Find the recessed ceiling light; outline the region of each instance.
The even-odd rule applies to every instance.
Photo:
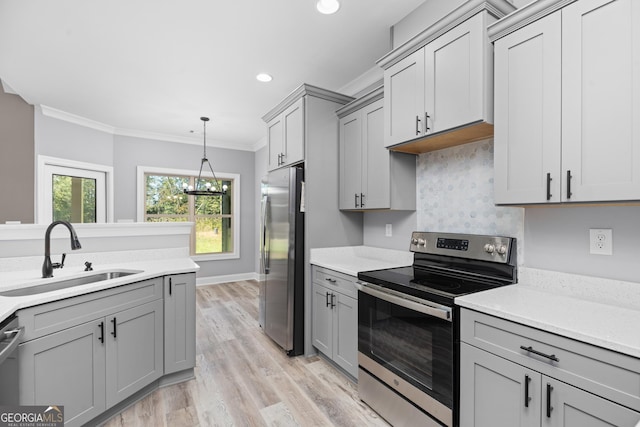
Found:
[[[272,81],[272,76],[268,74],[264,73],[261,73],[256,76],[256,79],[261,82],[268,82]]]
[[[319,12],[325,14],[332,14],[338,11],[340,4],[338,0],[317,0],[316,7]]]

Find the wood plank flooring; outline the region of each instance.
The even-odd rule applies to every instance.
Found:
[[[319,356],[290,358],[264,334],[258,324],[258,283],[253,280],[197,287],[197,339],[195,380],[159,389],[107,422],[106,427],[166,426],[171,427],[196,426],[389,426],[376,413],[359,400],[356,386]]]

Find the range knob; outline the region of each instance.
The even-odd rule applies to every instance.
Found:
[[[492,254],[495,250],[495,246],[492,244],[488,243],[484,245],[484,248],[485,252]]]
[[[426,240],[421,238],[418,238],[418,246],[426,246]]]
[[[411,239],[411,244],[413,245],[417,245],[418,243],[418,239],[414,238]]]
[[[497,247],[497,250],[498,254],[503,255],[505,255],[507,251],[507,247],[505,245],[501,245]]]

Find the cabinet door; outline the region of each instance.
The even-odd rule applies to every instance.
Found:
[[[561,12],[556,12],[500,39],[495,42],[495,84],[494,179],[495,202],[499,204],[560,202],[561,198],[561,167],[560,163],[561,141],[561,45]]]
[[[304,160],[304,99],[303,97],[289,107],[282,113],[282,117],[284,129],[283,152],[283,165],[290,165]]]
[[[312,336],[313,346],[326,355],[331,358],[333,353],[332,332],[333,334],[333,320],[331,308],[331,292],[323,286],[313,283],[312,287],[313,289],[312,328]]]
[[[389,147],[424,135],[424,117],[425,113],[424,96],[424,49],[420,49],[387,69],[384,73],[384,82],[385,146]]]
[[[181,274],[165,277],[164,290],[164,373],[167,374],[195,367],[195,307],[196,303],[195,292],[195,274]]]
[[[565,201],[602,201],[640,199],[640,102],[640,3],[636,0],[584,0],[572,4],[562,9],[562,90],[563,94],[562,117],[562,151],[563,175],[569,182],[565,183],[562,196]]]
[[[357,349],[357,329],[358,325],[357,310],[357,300],[351,297],[338,293],[332,293],[332,307],[334,320],[333,325],[333,359],[337,364],[354,377],[357,378],[358,374]]]
[[[340,119],[339,123],[340,129],[340,174],[339,178],[340,182],[339,190],[340,194],[339,204],[340,209],[353,209],[360,208],[360,201],[362,190],[362,170],[363,166],[362,151],[362,116],[361,111],[357,111]]]
[[[106,386],[107,408],[111,407],[160,377],[163,373],[163,301],[160,299],[107,317],[106,327],[108,332],[106,336],[106,357],[107,361]]]
[[[104,318],[73,327],[19,345],[20,405],[64,405],[66,426],[79,426],[91,420],[105,410],[105,350],[102,342]]]
[[[479,13],[454,28],[425,46],[425,96],[426,112],[428,116],[427,133],[437,132],[449,129],[472,122],[485,119],[483,100],[484,91],[488,89],[484,87],[485,73],[483,55],[487,49],[482,44],[488,43],[484,20],[485,14]]]
[[[640,419],[640,413],[634,411],[627,408],[554,379],[542,375],[542,387],[544,401],[542,411],[542,425],[548,427],[589,427],[636,426]],[[547,402],[548,398],[551,412],[547,413]]]
[[[267,124],[268,148],[268,170],[270,171],[278,168],[281,164],[281,157],[283,153],[283,138],[284,140],[282,115],[279,115]]]
[[[363,162],[362,179],[362,191],[364,198],[361,203],[365,209],[375,209],[390,208],[390,154],[384,143],[384,100],[379,100],[363,108],[362,113],[363,144],[362,153]]]
[[[527,427],[540,426],[541,396],[540,384],[541,374],[497,356],[464,343],[460,343],[461,350],[460,359],[460,427]],[[529,398],[525,406],[525,397]]]

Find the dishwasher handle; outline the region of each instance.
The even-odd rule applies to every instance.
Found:
[[[4,346],[4,342],[0,342],[0,347],[5,346],[1,351],[0,349],[0,365],[12,354],[17,347],[24,333],[24,327],[19,327],[21,328],[3,332],[8,337],[12,334],[14,334],[10,341]]]

